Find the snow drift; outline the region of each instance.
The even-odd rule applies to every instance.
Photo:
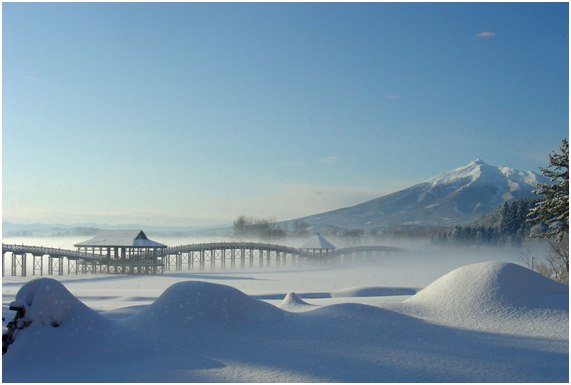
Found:
[[[332,297],[336,298],[357,297],[365,297],[388,296],[404,296],[416,294],[417,290],[412,288],[390,287],[350,287],[342,290],[338,290],[332,293]]]
[[[568,337],[568,332],[557,326],[568,321],[568,305],[569,297],[568,286],[556,282],[517,264],[500,262],[484,262],[461,267],[443,276],[404,302],[400,307],[401,311],[418,316],[435,319],[443,323],[480,329],[494,328],[500,331],[513,333],[518,331],[533,335]]]
[[[305,310],[310,308],[314,306],[306,302],[294,292],[289,292],[284,298],[279,307],[284,310],[290,311]]]
[[[153,322],[157,321],[170,327],[204,326],[211,327],[215,325],[229,327],[240,323],[261,322],[274,322],[283,315],[281,310],[267,303],[252,298],[240,291],[230,286],[198,281],[187,281],[177,283],[167,288],[165,292],[131,321]]]
[[[25,311],[25,316],[24,320],[32,321],[31,324],[34,328],[39,327],[59,327],[80,326],[86,323],[91,324],[95,322],[104,323],[106,319],[86,306],[74,296],[58,281],[47,278],[42,278],[31,281],[23,286],[17,294],[16,300],[11,304],[15,306],[24,307]]]
[[[502,310],[524,310],[539,309],[568,310],[568,287],[540,275],[526,268],[512,263],[492,262],[484,262],[459,268],[445,275],[409,299],[404,302],[413,305],[420,305],[440,313],[491,313]]]
[[[568,381],[568,337],[562,336],[569,324],[561,321],[539,324],[556,333],[544,338],[531,337],[525,334],[511,335],[452,327],[394,310],[355,303],[341,303],[299,312],[289,312],[251,297],[230,286],[194,281],[185,281],[172,285],[150,305],[128,310],[131,315],[112,319],[93,311],[80,302],[59,283],[48,278],[29,282],[20,289],[16,298],[26,309],[31,325],[21,330],[3,358],[3,382],[523,382]],[[475,320],[490,309],[513,307],[546,310],[542,303],[547,303],[548,310],[569,314],[559,300],[561,287],[542,280],[517,267],[500,264],[482,264],[459,269],[439,279],[407,302],[408,307],[420,305],[433,311],[462,311],[469,306]],[[518,297],[518,290],[527,295],[526,283],[542,292],[527,301]],[[293,293],[283,303],[298,306],[307,306]],[[523,317],[517,321],[524,324],[537,321]]]

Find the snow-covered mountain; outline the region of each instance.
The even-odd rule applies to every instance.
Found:
[[[406,189],[350,207],[335,210],[299,219],[310,224],[313,228],[338,227],[345,229],[369,229],[397,225],[418,225],[422,226],[467,224],[492,211],[506,201],[535,196],[531,193],[536,184],[547,182],[544,177],[532,171],[520,171],[503,166],[492,166],[479,159],[467,165],[442,174]]]

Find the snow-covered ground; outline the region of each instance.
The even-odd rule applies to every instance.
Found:
[[[517,264],[518,253],[497,250],[443,251],[425,249],[417,252],[383,257],[376,264],[349,266],[313,266],[283,269],[167,272],[163,276],[67,275],[40,279],[9,277],[3,279],[3,306],[15,300],[25,305],[32,325],[17,332],[15,341],[3,357],[3,381],[48,382],[441,382],[568,382],[568,287],[546,279]]]

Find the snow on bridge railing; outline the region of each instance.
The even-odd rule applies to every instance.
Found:
[[[189,252],[213,250],[244,249],[267,250],[279,252],[286,252],[302,256],[314,257],[316,254],[306,249],[268,243],[246,242],[212,242],[210,243],[200,243],[175,246],[169,247],[158,251],[157,255],[164,256],[172,254]],[[359,246],[330,250],[328,255],[341,255],[353,253],[381,251],[386,252],[401,250],[395,247],[376,245],[371,246]]]
[[[39,246],[24,245],[6,244],[2,243],[2,253],[10,252],[15,253],[39,254],[44,255],[57,256],[87,259],[96,260],[102,260],[104,257],[100,255],[94,254],[85,253],[77,251],[65,249]]]
[[[177,253],[212,250],[235,249],[242,249],[265,250],[280,252],[285,252],[302,256],[313,257],[313,253],[305,249],[281,245],[267,243],[245,242],[213,242],[209,243],[200,243],[168,247],[148,254],[150,256],[159,257]],[[43,255],[60,256],[70,258],[77,258],[101,261],[105,260],[105,256],[58,248],[54,248],[39,246],[6,244],[2,243],[2,252],[27,253],[37,255]],[[385,246],[359,246],[346,248],[336,249],[328,255],[340,255],[368,251],[398,251],[398,248]]]
[[[298,254],[303,253],[303,249],[280,245],[267,243],[245,242],[213,242],[211,243],[200,243],[176,246],[166,248],[159,251],[158,254],[165,255],[181,252],[185,252],[218,249],[253,249],[260,250],[283,251]]]

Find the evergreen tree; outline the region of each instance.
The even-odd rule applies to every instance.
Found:
[[[540,235],[545,238],[555,237],[556,241],[561,241],[568,233],[569,199],[568,140],[563,138],[560,148],[561,153],[553,152],[549,155],[549,161],[550,165],[546,168],[541,168],[541,173],[550,179],[551,183],[538,184],[534,193],[542,195],[542,198],[529,213],[528,220],[535,222],[541,222],[548,226],[548,231]]]

